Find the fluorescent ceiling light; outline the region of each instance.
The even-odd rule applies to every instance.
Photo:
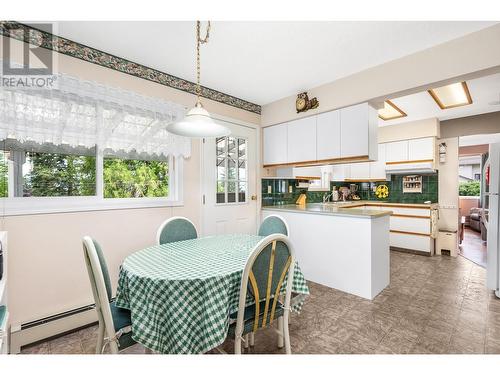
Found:
[[[398,107],[392,102],[388,100],[384,102],[384,108],[378,111],[378,117],[385,121],[400,118],[405,117],[408,115]]]
[[[441,109],[447,109],[472,104],[472,99],[468,88],[466,82],[460,82],[428,90],[429,93],[436,102]]]

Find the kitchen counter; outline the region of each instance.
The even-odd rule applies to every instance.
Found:
[[[282,211],[300,213],[339,216],[345,216],[371,219],[391,215],[392,212],[388,210],[378,210],[359,208],[355,207],[362,207],[366,204],[358,204],[358,202],[354,205],[349,204],[352,202],[346,203],[330,203],[312,203],[301,206],[293,204],[291,205],[267,206],[263,206],[261,210],[268,211]]]
[[[311,203],[304,206],[291,205],[263,206],[261,214],[263,219],[270,215],[279,215],[288,223],[290,240],[294,248],[297,259],[305,276],[309,280],[371,300],[389,284],[390,272],[389,242],[391,210],[380,210],[376,207],[358,208],[346,208],[344,204],[333,204]]]

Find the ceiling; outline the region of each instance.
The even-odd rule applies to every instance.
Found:
[[[433,46],[492,25],[494,22],[419,21],[415,22],[376,21],[288,22],[237,22],[213,21],[209,44],[202,46],[201,56],[203,85],[257,104],[263,105],[308,89]],[[57,24],[54,33],[66,38],[191,81],[195,81],[195,23],[184,21],[145,22],[123,21],[64,21]]]
[[[442,110],[427,91],[391,99],[392,102],[408,115],[406,117],[385,121],[379,118],[379,126],[383,126],[399,124],[429,118],[438,118],[441,120],[445,120],[492,112],[500,111],[500,105],[491,105],[490,103],[500,101],[500,74],[496,74],[466,81],[473,103],[469,105]]]

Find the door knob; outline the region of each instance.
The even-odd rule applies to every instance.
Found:
[[[252,195],[251,198],[251,200],[257,200],[257,196],[256,195]]]

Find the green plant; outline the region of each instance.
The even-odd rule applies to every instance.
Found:
[[[469,181],[467,182],[463,182],[459,184],[459,195],[462,196],[479,196],[480,194],[480,182],[478,181]]]

